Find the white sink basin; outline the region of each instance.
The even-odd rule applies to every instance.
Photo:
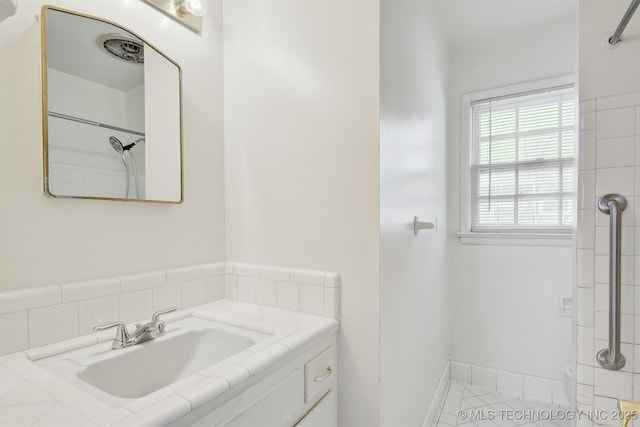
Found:
[[[143,397],[186,377],[218,363],[250,347],[268,335],[245,329],[230,326],[191,316],[166,325],[166,334],[162,337],[120,350],[111,350],[111,341],[98,344],[41,360],[36,362],[46,369],[89,391],[111,404],[118,406],[131,400]]]

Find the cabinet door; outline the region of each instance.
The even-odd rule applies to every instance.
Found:
[[[294,427],[337,427],[337,402],[336,393],[330,390]]]

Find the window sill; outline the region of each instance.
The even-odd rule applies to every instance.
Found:
[[[516,246],[535,246],[558,247],[573,247],[573,234],[534,233],[507,233],[485,232],[457,232],[460,244],[465,245],[493,245]]]

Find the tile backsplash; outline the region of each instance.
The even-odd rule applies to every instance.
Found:
[[[150,318],[153,312],[173,306],[184,309],[225,298],[334,318],[338,318],[340,277],[337,273],[238,263],[220,262],[139,274],[0,293],[0,355],[16,352],[91,333],[93,328],[97,324],[120,320],[130,323]]]

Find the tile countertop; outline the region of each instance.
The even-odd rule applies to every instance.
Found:
[[[121,407],[115,408],[69,383],[32,362],[39,359],[113,339],[113,330],[80,337],[58,343],[0,357],[0,426],[20,427],[24,426],[53,427],[161,425],[171,422],[210,400],[243,383],[269,366],[276,363],[295,350],[313,342],[317,338],[335,333],[338,329],[338,322],[334,319],[226,299],[163,316],[169,329],[171,322],[192,315],[273,335],[230,358]]]

